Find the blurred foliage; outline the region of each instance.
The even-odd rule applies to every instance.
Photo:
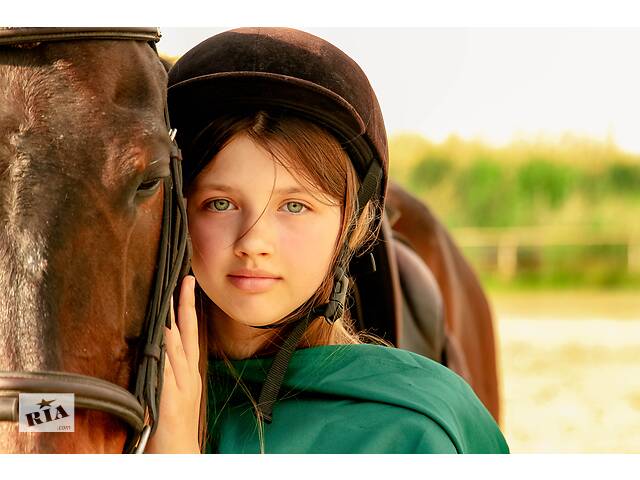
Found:
[[[403,134],[390,137],[390,176],[428,204],[450,228],[462,226],[492,227],[529,226],[557,224],[572,224],[603,228],[613,220],[621,226],[640,218],[640,156],[623,152],[611,142],[604,142],[568,135],[556,140],[516,141],[504,147],[493,147],[476,140],[466,141],[453,135],[441,143],[434,143],[417,134]]]
[[[413,188],[418,191],[432,187],[446,180],[446,175],[452,170],[453,166],[452,162],[448,159],[435,156],[428,156],[421,159],[414,167],[409,179]]]
[[[517,182],[517,187],[521,195],[523,200],[531,204],[538,202],[542,202],[544,206],[552,209],[559,208],[572,192],[577,182],[579,174],[575,169],[569,166],[558,166],[543,158],[533,158],[519,168],[516,174]]]
[[[627,268],[626,246],[620,245],[588,245],[586,246],[551,246],[543,248],[521,247],[518,253],[518,271],[514,278],[508,279],[502,278],[493,266],[495,262],[496,250],[488,248],[464,248],[463,252],[481,278],[483,285],[495,290],[518,289],[539,289],[544,290],[550,287],[557,289],[572,289],[583,287],[596,287],[604,289],[640,289],[640,273],[629,272]]]
[[[508,169],[503,168],[499,163],[488,158],[478,158],[475,162],[460,171],[456,179],[458,195],[461,204],[467,208],[458,213],[461,218],[467,221],[472,218],[475,226],[507,226],[515,223],[517,215],[516,207],[513,201],[517,196],[516,186],[508,174]]]
[[[640,156],[621,151],[612,141],[601,141],[570,135],[552,139],[519,140],[502,147],[494,147],[476,140],[466,140],[453,136],[438,144],[416,134],[403,134],[390,137],[390,173],[392,178],[425,202],[449,228],[468,227],[531,227],[568,226],[583,229],[586,234],[640,227]],[[508,285],[531,288],[588,286],[611,287],[640,286],[640,275],[627,272],[627,249],[626,245],[612,246],[587,245],[567,247],[520,248],[518,256],[518,274]],[[473,247],[465,252],[485,282],[494,286],[507,286],[494,271],[496,249],[488,251]]]

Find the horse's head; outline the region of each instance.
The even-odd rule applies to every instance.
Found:
[[[164,116],[166,73],[153,49],[143,41],[84,40],[64,42],[41,42],[0,48],[0,371],[57,371],[78,373],[106,380],[130,390],[137,360],[136,354],[154,279],[162,221],[164,184],[160,179],[169,175],[170,143]],[[0,422],[0,452],[122,452],[127,429],[123,422],[111,414],[79,408],[75,410],[75,433],[19,433],[17,423]]]

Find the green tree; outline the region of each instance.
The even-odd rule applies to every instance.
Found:
[[[540,200],[553,209],[559,208],[572,192],[576,183],[577,175],[571,167],[565,164],[557,165],[545,159],[537,158],[533,158],[518,168],[517,175],[517,184],[523,200],[529,202],[530,205],[535,205]]]
[[[435,186],[445,180],[446,175],[452,171],[453,166],[451,161],[447,158],[430,153],[420,159],[411,172],[409,180],[412,188],[416,191],[421,191]]]
[[[511,224],[514,218],[517,207],[513,183],[500,164],[490,159],[480,158],[462,171],[458,178],[457,189],[461,202],[460,207],[465,214],[466,224],[480,226],[506,226]]]

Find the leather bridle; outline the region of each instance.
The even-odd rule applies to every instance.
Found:
[[[171,142],[170,176],[164,180],[163,218],[155,282],[148,306],[143,331],[146,337],[138,353],[138,368],[135,379],[135,389],[133,393],[113,383],[97,378],[79,374],[49,371],[0,372],[0,421],[18,421],[19,393],[74,393],[75,407],[102,411],[118,417],[130,427],[123,453],[143,453],[148,439],[157,426],[165,358],[164,334],[163,325],[170,326],[170,304],[172,295],[179,279],[188,273],[191,247],[188,238],[185,204],[182,189],[181,155],[175,140],[175,132],[170,126],[167,106],[165,102],[165,120]],[[61,41],[100,40],[130,40],[147,42],[157,54],[155,44],[160,38],[160,31],[156,28],[0,28],[0,46]]]

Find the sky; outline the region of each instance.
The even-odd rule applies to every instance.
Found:
[[[625,150],[640,154],[640,64],[638,57],[640,46],[640,28],[392,28],[319,28],[291,25],[327,39],[350,55],[365,71],[379,99],[389,134],[408,131],[418,132],[435,141],[440,141],[454,133],[466,138],[480,138],[497,145],[505,144],[515,138],[537,138],[541,135],[553,139],[567,132],[613,141]],[[171,55],[179,55],[209,36],[240,25],[212,28],[181,28],[161,27],[162,37],[158,49]]]

